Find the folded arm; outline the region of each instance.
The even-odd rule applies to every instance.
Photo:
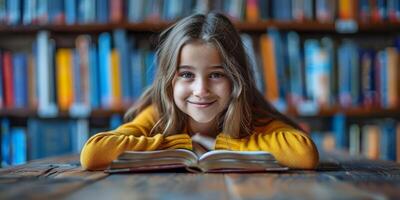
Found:
[[[244,151],[253,151],[260,150],[269,152],[273,154],[280,164],[287,166],[290,168],[303,169],[315,169],[318,163],[319,157],[317,149],[315,145],[309,137],[303,132],[290,127],[281,127],[283,126],[257,133],[255,133],[248,137],[240,139],[232,139],[225,135],[221,135],[217,141],[216,148],[228,149]]]
[[[104,169],[123,152],[128,150],[137,151],[148,151],[162,149],[168,149],[181,148],[192,149],[190,137],[186,134],[181,134],[165,137],[161,134],[156,134],[150,137],[149,133],[155,122],[153,111],[149,108],[144,111],[131,122],[125,124],[113,131],[99,133],[91,137],[84,146],[81,153],[81,164],[84,169],[93,170],[100,170]]]

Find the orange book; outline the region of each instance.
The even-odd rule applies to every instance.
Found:
[[[258,0],[247,0],[246,5],[246,18],[248,22],[258,22],[260,18],[259,9],[258,11],[259,5]]]
[[[363,127],[362,140],[362,151],[365,156],[370,159],[379,159],[380,149],[380,131],[379,126],[375,125],[368,125]]]
[[[271,37],[265,34],[260,37],[260,52],[262,60],[263,70],[263,76],[265,84],[265,89],[264,94],[266,98],[267,99],[272,102],[278,100],[279,98],[278,82],[277,78],[277,74],[276,63],[275,58],[274,43]]]
[[[338,14],[340,19],[343,20],[350,20],[355,19],[356,12],[355,7],[356,9],[356,0],[339,0],[338,3]]]
[[[398,101],[399,92],[398,94],[399,88],[399,75],[398,77],[399,72],[398,68],[399,62],[399,58],[398,53],[395,47],[388,47],[386,48],[387,56],[387,68],[388,66],[387,73],[387,79],[388,77],[387,83],[388,83],[387,87],[388,91],[388,107],[390,108],[394,108],[398,106],[399,106],[399,99]]]
[[[37,108],[38,104],[37,91],[36,85],[37,85],[36,75],[37,75],[36,73],[35,56],[34,57],[31,53],[28,58],[28,96],[29,106],[32,108]]]
[[[111,70],[112,74],[111,79],[112,87],[112,103],[113,107],[120,107],[122,102],[121,85],[120,59],[119,52],[115,49],[113,49],[111,53]]]
[[[73,95],[73,50],[71,49],[65,48],[61,48],[57,50],[56,55],[56,77],[57,87],[56,92],[57,90],[57,97],[59,108],[59,109],[63,111],[67,111],[70,107],[72,103],[74,98]]]

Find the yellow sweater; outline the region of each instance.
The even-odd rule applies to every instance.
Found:
[[[148,135],[156,120],[154,107],[150,106],[143,111],[132,121],[122,125],[115,130],[96,134],[87,141],[81,152],[81,163],[84,168],[90,170],[99,170],[105,168],[123,152],[127,150],[146,151],[164,149],[174,149],[179,148],[192,149],[192,142],[190,136],[186,133],[179,133],[175,135],[165,137],[161,134],[157,134],[151,137]],[[260,150],[267,151],[273,154],[280,164],[293,168],[302,169],[314,169],[318,163],[318,152],[315,145],[309,137],[304,133],[295,129],[284,123],[279,121],[274,121],[263,127],[259,127],[254,130],[252,135],[239,139],[234,139],[224,134],[219,134],[216,139],[215,145],[214,149],[220,149],[246,151],[251,151]]]

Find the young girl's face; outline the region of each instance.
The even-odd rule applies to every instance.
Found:
[[[191,119],[199,123],[208,123],[215,119],[227,106],[229,102],[231,91],[231,84],[222,65],[222,59],[218,51],[213,45],[199,42],[192,42],[183,46],[180,53],[178,65],[178,70],[174,78],[173,87],[173,97],[175,103],[179,109],[191,117]]]

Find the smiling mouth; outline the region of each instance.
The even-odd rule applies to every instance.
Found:
[[[216,99],[215,101],[207,102],[193,102],[189,101],[187,102],[195,106],[196,107],[204,108],[209,106],[216,102]]]

